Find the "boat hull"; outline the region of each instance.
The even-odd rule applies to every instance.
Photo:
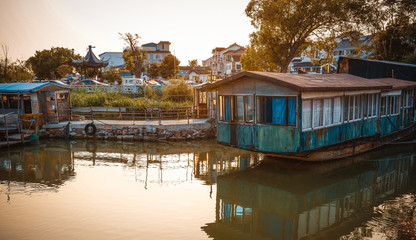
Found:
[[[281,153],[263,152],[267,156],[289,159],[293,159],[313,162],[333,160],[351,157],[355,155],[359,154],[384,146],[393,142],[398,142],[402,141],[416,137],[416,122],[410,126],[404,129],[397,131],[385,136],[379,137],[372,136],[374,137],[361,138],[352,140],[342,143],[310,151],[300,152],[302,153]]]

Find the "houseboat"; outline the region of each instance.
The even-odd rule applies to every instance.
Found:
[[[215,91],[217,98],[217,142],[239,148],[262,152],[266,154],[280,157],[310,161],[319,161],[343,158],[364,152],[389,143],[414,136],[416,127],[415,120],[415,94],[416,82],[402,80],[390,78],[376,79],[368,79],[347,74],[329,74],[325,75],[309,74],[293,74],[247,71],[203,87],[200,91]]]

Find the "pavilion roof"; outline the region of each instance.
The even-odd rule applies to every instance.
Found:
[[[96,57],[92,50],[92,46],[90,45],[89,44],[89,49],[85,57],[81,60],[76,60],[72,59],[72,62],[73,66],[79,67],[96,68],[105,67],[108,65],[108,61],[103,61]]]

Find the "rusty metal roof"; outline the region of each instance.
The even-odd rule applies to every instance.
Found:
[[[384,90],[392,89],[396,87],[416,87],[416,83],[407,81],[389,78],[380,80],[376,79],[369,79],[347,74],[295,74],[283,73],[265,72],[245,71],[209,85],[201,88],[202,91],[207,91],[217,89],[217,88],[246,77],[253,78],[270,82],[279,86],[285,87],[299,91],[309,91],[313,92],[332,91],[346,91],[369,90],[379,89]]]
[[[376,79],[371,79],[371,80],[387,84],[392,85],[392,89],[398,89],[396,90],[403,89],[411,89],[416,88],[416,82],[409,81],[405,80],[390,78],[378,78]]]

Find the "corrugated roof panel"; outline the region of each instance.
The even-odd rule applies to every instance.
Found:
[[[20,92],[18,93],[31,92],[36,91],[36,90],[44,87],[50,84],[52,84],[48,82],[46,83],[10,83],[0,84],[0,92],[3,93],[15,93]]]

